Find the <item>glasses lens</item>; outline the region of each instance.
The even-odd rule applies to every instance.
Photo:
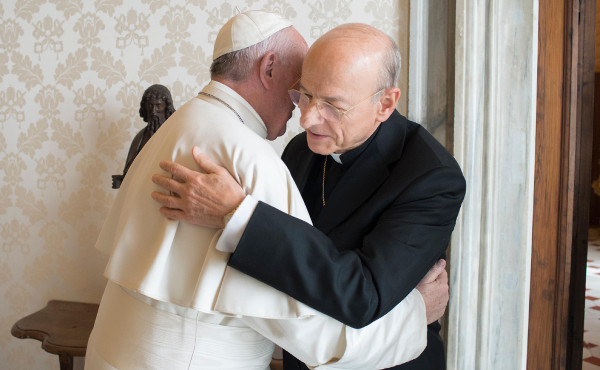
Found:
[[[322,101],[317,100],[316,104],[318,110],[322,117],[328,120],[336,122],[340,120],[340,115],[339,110],[330,104]],[[288,91],[291,101],[302,111],[306,109],[310,103],[310,99],[306,95],[295,89],[292,89]]]
[[[296,105],[297,105],[300,110],[302,110],[306,109],[309,103],[310,99],[304,94],[298,91],[299,90],[291,89],[293,90],[289,90],[289,93],[291,101]]]
[[[296,105],[298,105],[300,98],[301,93],[299,91],[292,89],[288,91],[291,101]]]
[[[340,120],[340,117],[338,109],[326,102],[322,101],[318,103],[318,107],[321,114],[326,120],[332,121],[336,122]]]

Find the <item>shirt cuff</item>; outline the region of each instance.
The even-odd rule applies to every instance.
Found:
[[[248,195],[247,195],[227,223],[216,245],[216,249],[223,252],[234,253],[244,231],[259,201]]]

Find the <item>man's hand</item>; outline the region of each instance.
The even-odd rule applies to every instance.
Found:
[[[171,174],[173,178],[157,174],[152,176],[152,181],[167,191],[171,195],[155,191],[151,194],[153,199],[163,205],[160,209],[161,213],[169,219],[183,221],[195,225],[216,228],[224,227],[224,217],[235,209],[245,198],[245,194],[242,188],[226,169],[215,164],[196,147],[194,147],[191,154],[198,165],[205,173],[195,171],[173,162],[167,161],[160,161],[160,168]]]
[[[445,269],[446,261],[441,258],[430,270],[417,286],[416,288],[421,294],[425,302],[426,308],[427,323],[430,324],[436,321],[443,316],[449,299],[448,275]]]

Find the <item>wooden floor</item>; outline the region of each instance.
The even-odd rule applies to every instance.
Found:
[[[583,361],[582,370],[600,370],[600,229],[589,229],[589,242],[587,264],[586,289],[585,313],[584,326],[584,338]]]

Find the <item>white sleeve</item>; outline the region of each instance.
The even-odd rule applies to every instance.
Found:
[[[407,362],[419,356],[425,348],[427,339],[427,327],[425,305],[420,293],[414,290],[388,314],[363,328],[354,329],[311,309],[289,297],[273,301],[279,305],[267,303],[272,297],[284,294],[270,287],[252,283],[254,280],[234,269],[228,268],[222,282],[216,306],[219,312],[234,314],[259,333],[281,347],[312,368],[327,369],[381,369]],[[234,176],[242,185],[248,195],[232,216],[218,242],[218,250],[234,251],[259,200],[310,223],[310,217],[300,194],[289,172],[282,162],[269,152],[262,156],[235,156]],[[244,294],[254,296],[240,299]]]
[[[247,195],[227,223],[215,248],[221,252],[234,253],[244,231],[258,203],[259,202],[250,195]]]
[[[407,362],[419,356],[425,348],[427,340],[427,327],[424,301],[419,292],[415,289],[387,315],[360,329],[354,329],[324,315],[316,315],[303,318],[283,319],[265,319],[253,317],[243,317],[242,320],[249,326],[305,363],[309,368],[326,369],[376,369],[387,368]]]

